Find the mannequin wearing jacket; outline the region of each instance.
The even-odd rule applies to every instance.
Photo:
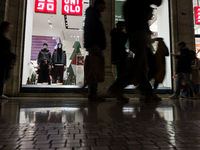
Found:
[[[49,82],[49,69],[51,61],[51,52],[47,49],[48,45],[49,44],[45,43],[43,44],[44,48],[44,49],[41,50],[38,55],[38,60],[37,62],[39,67],[38,70],[39,74],[38,83]]]
[[[54,68],[53,75],[54,83],[56,83],[58,74],[59,74],[60,78],[60,83],[63,83],[63,75],[66,65],[66,55],[65,51],[63,51],[62,47],[62,43],[58,43],[57,46],[58,47],[54,52],[52,58],[52,64]]]

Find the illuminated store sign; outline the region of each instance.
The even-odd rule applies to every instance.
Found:
[[[81,16],[82,14],[82,1],[84,0],[62,0],[62,14],[65,15],[76,15]]]
[[[200,7],[195,7],[195,24],[200,24]]]
[[[49,13],[56,14],[57,2],[57,0],[35,0],[35,12],[45,13]]]

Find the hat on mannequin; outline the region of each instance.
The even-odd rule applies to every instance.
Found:
[[[45,49],[49,46],[48,45],[47,43],[44,43],[43,46]]]
[[[63,44],[62,46],[62,43],[58,43],[57,46],[58,48],[62,48]]]

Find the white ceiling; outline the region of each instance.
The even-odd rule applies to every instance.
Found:
[[[64,38],[64,40],[71,40],[72,37],[70,36],[79,36],[79,38],[82,42],[82,38],[83,32],[82,30],[73,30],[67,29],[65,28],[65,24],[64,17],[61,12],[61,0],[57,0],[57,13],[55,14],[36,13],[34,11],[33,18],[33,30],[38,30],[38,32],[37,31],[33,31],[33,33],[40,33],[41,35],[45,36],[45,35],[47,31],[45,30],[49,30],[49,32],[54,33],[52,30],[58,31],[61,33],[58,33],[64,36],[60,38]],[[83,3],[83,15],[81,16],[67,16],[68,26],[68,28],[76,28],[81,29],[83,28],[84,16],[84,10],[90,5],[88,4]],[[83,2],[88,2],[89,4],[89,0],[83,0]],[[53,27],[52,29],[49,25],[49,23],[51,23]],[[58,36],[56,35],[50,35],[53,36]],[[50,20],[50,22],[47,21]],[[44,35],[43,34],[44,32]]]

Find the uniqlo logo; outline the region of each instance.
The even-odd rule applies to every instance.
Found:
[[[46,13],[51,13],[56,14],[57,4],[57,0],[35,0],[35,12]]]
[[[82,14],[82,6],[83,0],[62,0],[62,14],[65,15],[76,15],[81,16]]]
[[[195,7],[195,24],[200,24],[200,7]]]

